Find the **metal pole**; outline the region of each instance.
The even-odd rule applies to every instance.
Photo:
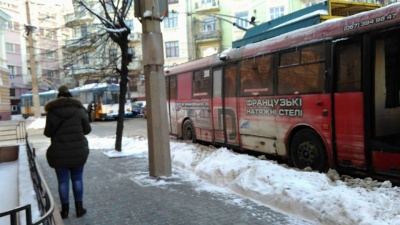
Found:
[[[160,5],[158,0],[142,0],[140,3],[142,16],[142,38],[143,60],[145,79],[146,97],[148,113],[147,126],[149,153],[149,168],[150,176],[154,177],[165,176],[171,176],[171,168],[170,143],[166,106],[166,92],[164,72],[163,41],[160,26]]]
[[[36,65],[33,44],[34,46],[33,35],[33,26],[31,25],[30,12],[29,5],[29,1],[26,1],[27,24],[27,28],[26,26],[27,31],[29,48],[30,60],[30,66],[31,72],[30,70],[31,75],[32,87],[33,107],[34,116],[35,118],[39,118],[41,114],[40,109],[40,105],[39,98],[37,81],[36,72]]]

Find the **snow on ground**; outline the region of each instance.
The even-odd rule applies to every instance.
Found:
[[[266,205],[284,212],[297,215],[320,224],[331,224],[352,225],[356,224],[371,225],[395,225],[400,224],[400,187],[393,187],[389,181],[379,182],[369,179],[356,179],[346,176],[341,177],[332,169],[326,174],[309,171],[305,171],[289,168],[285,165],[280,165],[275,162],[233,152],[225,148],[216,148],[178,141],[171,140],[170,145],[173,170],[182,170],[195,181],[202,180],[208,183],[205,187],[203,182],[202,188],[209,191],[225,190],[253,200],[261,204]],[[123,138],[122,145],[122,152],[114,151],[115,138],[94,138],[88,137],[91,150],[101,150],[107,157],[148,157],[148,143],[146,138]],[[45,119],[38,119],[29,124],[28,129],[44,128]]]

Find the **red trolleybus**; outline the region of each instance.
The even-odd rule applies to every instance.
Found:
[[[221,53],[166,69],[167,105],[170,133],[180,138],[194,141],[198,140],[242,150],[252,150],[285,158],[297,168],[310,167],[314,170],[325,171],[330,167],[341,171],[346,169],[370,175],[388,175],[400,178],[400,4],[394,4],[386,7],[340,19],[335,19]]]

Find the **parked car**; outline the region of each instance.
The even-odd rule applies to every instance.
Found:
[[[132,103],[132,109],[130,117],[142,117],[142,111],[143,111],[141,106],[135,103]]]
[[[136,102],[131,103],[140,107],[140,114],[138,114],[142,117],[147,118],[146,113],[145,115],[146,111],[146,101],[134,101]]]

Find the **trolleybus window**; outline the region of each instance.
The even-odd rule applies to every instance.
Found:
[[[226,67],[224,72],[225,88],[225,97],[236,97],[236,83],[237,67],[235,63],[234,65],[230,65]]]
[[[106,104],[116,104],[118,103],[119,95],[119,91],[105,91],[104,94],[103,103]]]
[[[357,43],[346,45],[338,47],[339,53],[338,51],[337,70],[337,92],[357,92],[361,91],[361,44]]]
[[[196,98],[208,98],[209,96],[211,84],[210,77],[210,72],[207,68],[207,70],[203,70],[197,71],[194,73],[193,84],[193,97]]]
[[[325,70],[325,48],[324,44],[317,44],[319,45],[309,46],[294,50],[290,52],[285,52],[280,55],[280,59],[278,73],[278,94],[301,94],[320,93],[324,92]]]
[[[246,59],[241,62],[240,69],[240,74],[241,96],[249,96],[258,95],[262,96],[267,95],[273,95],[273,55],[264,55],[260,56],[254,58]]]
[[[170,77],[169,82],[169,92],[170,90],[169,97],[171,99],[176,99],[177,97],[177,91],[176,80],[176,76],[172,76],[174,77]]]
[[[400,89],[400,66],[399,68],[400,60],[400,56],[399,52],[400,48],[400,34],[394,34],[386,36],[384,42],[384,46],[385,56],[384,54],[385,62],[385,76],[386,80],[385,84],[386,88],[386,92],[385,107],[388,108],[395,108],[400,106],[400,101],[399,97]]]

